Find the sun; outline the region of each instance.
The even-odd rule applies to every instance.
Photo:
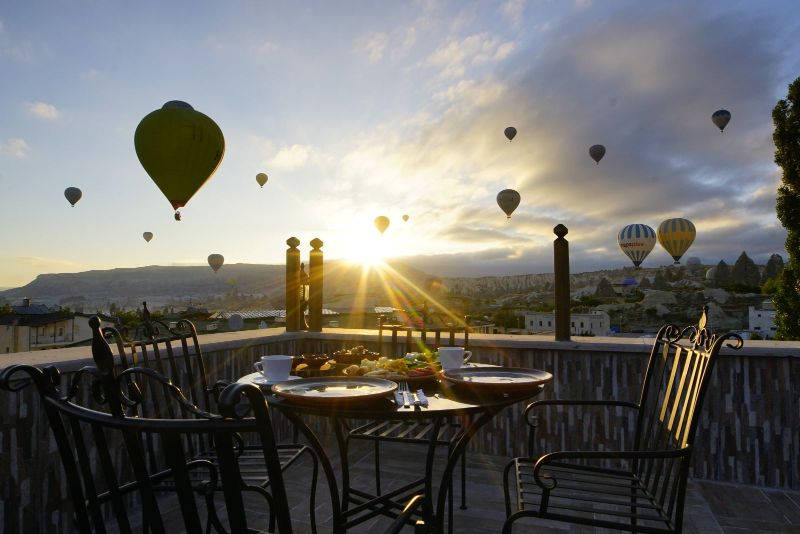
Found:
[[[347,241],[348,245],[344,252],[343,259],[351,263],[367,267],[376,267],[382,265],[386,256],[387,248],[387,243],[382,237],[368,234],[362,234],[349,236]]]

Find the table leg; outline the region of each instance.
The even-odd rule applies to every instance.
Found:
[[[320,462],[328,484],[330,494],[333,520],[333,532],[336,534],[343,534],[345,531],[344,522],[336,478],[333,468],[323,446],[317,437],[298,415],[289,409],[285,410],[277,407],[305,437],[314,451],[317,455]]]
[[[343,424],[338,417],[334,417],[332,420],[339,450],[342,476],[342,492],[341,501],[342,511],[346,511],[349,505],[350,497],[349,464],[348,454],[347,437],[343,428]]]
[[[488,409],[480,414],[477,418],[473,418],[470,424],[464,427],[462,436],[459,439],[448,456],[448,460],[442,476],[438,494],[435,518],[434,532],[440,533],[444,533],[444,521],[445,509],[448,493],[451,489],[451,481],[453,473],[459,458],[463,453],[469,441],[479,429],[489,422],[499,412],[506,406],[501,406],[492,409]]]

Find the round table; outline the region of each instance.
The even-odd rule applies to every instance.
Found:
[[[453,470],[471,438],[498,413],[508,406],[531,399],[541,393],[545,384],[552,380],[552,375],[541,370],[541,379],[527,390],[510,394],[502,394],[493,389],[492,393],[476,394],[459,387],[431,380],[424,389],[429,405],[425,407],[405,407],[397,405],[394,400],[387,397],[367,402],[353,402],[310,405],[297,403],[271,393],[271,386],[261,386],[269,405],[284,414],[306,438],[318,456],[330,489],[333,512],[334,533],[345,532],[347,528],[382,513],[402,507],[402,503],[392,502],[390,498],[394,492],[378,496],[349,510],[350,494],[348,463],[345,444],[346,439],[343,419],[378,420],[433,419],[435,424],[428,447],[424,485],[426,499],[423,513],[426,521],[431,520],[434,532],[443,532],[446,501]],[[433,508],[433,493],[432,474],[435,452],[435,439],[440,426],[447,418],[461,416],[465,422],[462,434],[448,456],[446,465],[441,477],[436,503]],[[342,467],[342,493],[340,501],[337,482],[331,462],[320,440],[303,420],[303,416],[320,416],[333,420]],[[250,382],[260,374],[255,373],[241,377],[240,382]],[[382,511],[374,512],[379,505]],[[421,485],[422,479],[414,485]],[[360,518],[355,515],[364,512]]]

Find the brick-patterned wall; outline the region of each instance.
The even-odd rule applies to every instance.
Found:
[[[800,357],[749,354],[747,344],[743,350],[723,352],[715,370],[712,384],[703,407],[693,463],[693,477],[800,490]],[[14,395],[0,390],[0,492],[3,502],[0,519],[5,532],[71,532],[70,505],[57,451],[35,392],[30,388]],[[544,398],[568,398],[637,400],[648,352],[645,345],[619,350],[604,349],[581,344],[508,342],[487,336],[470,340],[475,361],[535,368],[551,371],[555,378]],[[375,349],[375,335],[315,334],[300,342],[295,336],[280,335],[203,345],[211,383],[218,378],[236,377],[249,373],[253,362],[263,354],[294,353],[300,349],[331,352],[339,347],[363,344]],[[634,420],[619,410],[608,417],[598,412],[580,417],[570,410],[545,410],[536,445],[538,450],[579,448],[581,443],[592,442],[609,450],[621,447],[625,430],[633,427]],[[471,454],[482,453],[510,456],[524,454],[527,429],[522,418],[523,405],[511,407],[482,429],[470,445]],[[292,435],[287,421],[277,419],[278,432],[286,438]],[[61,365],[66,375],[78,368],[74,361]],[[312,426],[325,429],[323,420]]]

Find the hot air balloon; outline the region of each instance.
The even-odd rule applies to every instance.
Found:
[[[720,130],[722,133],[731,118],[731,113],[727,110],[722,109],[713,113],[711,117],[713,122]]]
[[[405,214],[402,217],[403,221],[406,222],[409,220],[409,215]]]
[[[148,231],[143,233],[143,238],[144,238],[146,242],[150,242],[153,237],[153,233]]]
[[[506,189],[498,193],[497,198],[497,202],[499,206],[506,214],[510,220],[511,215],[518,206],[520,202],[521,198],[519,193],[512,189]]]
[[[689,248],[695,239],[696,231],[694,224],[688,220],[681,218],[674,218],[663,221],[659,226],[657,232],[658,241],[661,245],[673,258],[676,265],[680,263],[679,261],[682,256]]]
[[[599,165],[600,160],[604,157],[606,150],[604,146],[599,144],[595,144],[597,145],[592,145],[589,149],[589,154],[592,159]]]
[[[640,265],[655,246],[656,242],[656,233],[650,226],[643,224],[631,224],[624,227],[618,234],[618,244],[621,249],[630,259],[633,263],[638,269]]]
[[[179,101],[171,101],[164,104],[161,109],[152,112],[143,118],[137,127],[134,138],[135,149],[140,162],[146,171],[176,211],[185,205],[213,174],[223,158],[225,147],[224,137],[218,125],[207,116],[193,109],[189,104]],[[181,219],[176,215],[176,221]]]
[[[267,183],[268,179],[268,178],[267,174],[263,173],[258,173],[256,176],[256,180],[259,185],[263,188],[263,186]]]
[[[509,139],[507,140],[512,141],[515,136],[516,136],[517,132],[516,128],[514,127],[506,127],[504,131],[504,135]]]
[[[220,269],[224,262],[224,257],[220,254],[212,254],[208,256],[208,263],[211,267],[215,273]]]
[[[69,187],[64,190],[64,195],[70,203],[72,207],[80,200],[82,196],[82,192],[79,188],[75,187]]]
[[[375,226],[382,235],[389,226],[390,222],[389,218],[384,216],[377,216],[374,221]]]

